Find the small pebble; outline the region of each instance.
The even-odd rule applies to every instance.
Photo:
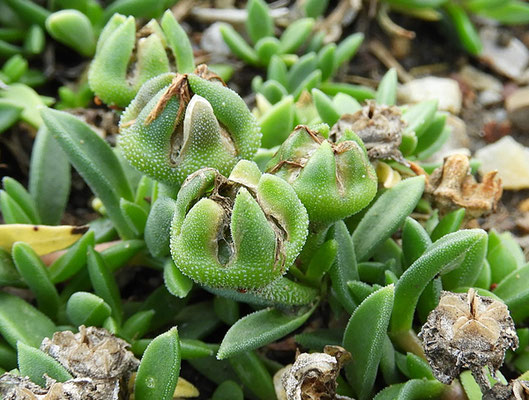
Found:
[[[483,175],[491,171],[497,170],[502,180],[503,188],[507,190],[517,190],[529,188],[529,149],[517,142],[510,136],[506,136],[494,143],[486,146],[476,152],[475,158],[481,161],[480,172]]]
[[[398,91],[399,100],[404,103],[417,103],[429,100],[438,100],[438,106],[439,110],[448,111],[454,114],[460,114],[462,103],[462,94],[458,83],[455,79],[430,76],[423,78],[413,80],[401,86]]]

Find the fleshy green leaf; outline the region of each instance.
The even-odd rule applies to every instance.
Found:
[[[33,199],[23,186],[13,178],[7,176],[2,179],[3,187],[7,194],[12,198],[28,217],[31,221],[32,224],[40,224],[41,221],[36,208],[36,205]]]
[[[166,10],[161,20],[161,26],[165,34],[170,48],[171,48],[176,59],[177,68],[179,73],[191,73],[195,68],[193,52],[192,46],[186,33],[176,20],[173,14],[170,10]]]
[[[79,11],[72,9],[67,9],[58,11],[50,15],[46,20],[46,29],[51,36],[58,41],[72,48],[82,55],[88,57],[94,54],[96,47],[96,39],[94,30],[90,21],[86,15]]]
[[[124,323],[120,333],[124,337],[130,342],[132,342],[142,337],[150,330],[151,322],[155,314],[155,310],[146,310],[144,311],[139,311],[128,318]]]
[[[79,272],[86,264],[87,246],[94,246],[95,242],[95,236],[93,231],[89,231],[84,235],[62,255],[51,264],[48,268],[48,274],[52,283],[58,283],[70,278]]]
[[[269,8],[265,1],[261,0],[249,0],[246,7],[248,15],[246,21],[246,29],[251,40],[255,44],[261,39],[265,37],[269,37],[273,36],[274,24],[269,12]]]
[[[4,292],[0,292],[0,332],[6,341],[15,349],[18,341],[33,347],[39,347],[42,341],[46,337],[51,337],[56,330],[54,323],[44,314],[39,311],[19,297]]]
[[[351,363],[346,366],[346,377],[358,395],[358,400],[370,399],[382,353],[383,346],[393,307],[394,287],[390,285],[375,292],[363,301],[354,311],[344,332],[343,345],[345,349],[351,353],[352,359]]]
[[[60,305],[59,295],[55,287],[49,278],[46,267],[40,258],[35,252],[27,243],[18,242],[13,245],[12,253],[16,268],[35,296],[40,310],[49,316],[53,318],[56,314]]]
[[[358,273],[353,243],[346,226],[343,221],[339,221],[334,224],[329,233],[329,237],[337,241],[338,247],[335,260],[329,272],[332,286],[339,301],[348,313],[352,313],[357,304],[353,299],[347,285],[347,281],[353,281],[358,279]]]
[[[434,242],[439,239],[445,235],[456,231],[460,228],[464,218],[465,214],[465,210],[463,207],[444,216],[439,222],[433,231],[431,237]]]
[[[446,2],[444,8],[451,19],[456,31],[463,46],[471,55],[479,55],[481,52],[483,47],[478,33],[464,9],[458,4],[454,2]]]
[[[174,391],[176,387],[179,375],[181,358],[179,337],[177,328],[175,327],[165,333],[156,337],[148,346],[143,356],[135,379],[134,394],[136,400],[150,400],[154,399],[165,400],[172,400]]]
[[[397,78],[397,74],[395,68],[391,68],[384,76],[380,82],[376,94],[376,100],[377,104],[384,105],[393,105],[396,103],[397,91],[397,85],[398,83]]]
[[[223,24],[219,28],[223,38],[226,43],[232,52],[238,57],[247,63],[251,65],[259,65],[259,59],[257,54],[255,50],[247,44],[240,34],[236,32],[232,26],[227,24]]]
[[[57,142],[52,136],[51,132],[43,125],[39,130],[32,149],[29,179],[29,191],[36,204],[40,218],[44,224],[55,225],[59,223],[67,203],[70,190],[70,165],[67,157]]]
[[[256,352],[245,352],[229,358],[229,362],[243,384],[260,400],[269,400],[275,398],[275,390],[272,382],[272,378],[263,363],[255,353]]]
[[[299,19],[292,23],[287,28],[283,33],[280,38],[280,51],[283,53],[291,53],[297,50],[309,36],[312,30],[315,21],[311,18],[305,18],[303,19]]]
[[[213,394],[212,400],[244,400],[244,394],[239,384],[233,381],[225,381],[219,385]]]
[[[353,242],[355,246],[355,251],[358,260],[366,260],[372,255],[378,245],[382,243],[395,232],[413,210],[421,197],[424,189],[424,177],[419,176],[412,178],[406,179],[382,194],[369,209],[358,225],[352,235]]]
[[[360,33],[356,33],[349,36],[339,43],[336,49],[335,54],[335,69],[337,69],[343,64],[347,62],[355,55],[364,39],[364,34]]]
[[[315,308],[314,307],[300,315],[288,315],[276,309],[268,308],[248,315],[239,320],[229,329],[224,338],[217,354],[217,359],[225,359],[263,346],[285,336],[299,327],[310,317]]]
[[[133,200],[133,195],[120,163],[109,146],[87,125],[72,115],[63,112],[50,109],[43,109],[42,115],[46,125],[67,155],[76,169],[89,185],[94,192],[102,201],[118,232],[125,238],[134,237],[133,233],[121,211],[119,203],[120,198],[131,201]]]
[[[468,253],[473,251],[476,247],[480,247],[487,239],[486,233],[481,230],[478,229],[474,230],[465,230],[449,234],[440,239],[428,248],[425,253],[412,264],[403,274],[400,278],[395,288],[395,301],[391,326],[392,333],[398,333],[407,331],[411,328],[416,305],[420,295],[428,283],[438,274],[444,269],[452,264],[456,263],[456,267],[462,258]]]
[[[121,300],[117,284],[101,255],[91,247],[88,248],[87,264],[91,282],[95,292],[99,296],[112,308],[112,315],[119,323],[122,318],[122,309]]]
[[[38,349],[27,345],[22,342],[17,342],[18,362],[18,367],[21,375],[29,377],[31,381],[43,387],[46,386],[45,374],[59,382],[64,382],[73,378],[67,370],[58,362],[55,359]]]
[[[402,246],[404,262],[406,267],[410,265],[423,254],[426,248],[430,246],[432,242],[429,235],[419,222],[410,217],[407,217],[402,230]]]
[[[172,259],[171,259],[166,262],[164,269],[164,274],[163,272],[165,286],[170,293],[175,296],[181,298],[185,298],[192,288],[193,286],[193,281],[182,273],[175,265]]]
[[[90,326],[101,326],[105,320],[111,313],[111,308],[103,299],[91,293],[85,292],[75,292],[69,299],[66,306],[66,312],[72,324],[77,327],[81,325]]]
[[[336,109],[331,99],[318,89],[312,89],[312,92],[314,104],[322,121],[330,126],[333,126],[337,122],[340,117],[339,113]]]
[[[501,298],[507,305],[515,322],[521,322],[529,316],[529,288],[527,284],[529,277],[529,264],[528,264],[512,272],[502,280],[494,290],[493,293]]]

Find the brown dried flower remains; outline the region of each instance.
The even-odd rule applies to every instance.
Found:
[[[128,344],[102,328],[88,327],[81,326],[76,334],[69,331],[56,332],[51,339],[45,338],[41,345],[41,350],[51,356],[70,372],[74,378],[62,383],[47,377],[46,387],[42,388],[26,378],[17,376],[7,373],[0,377],[0,395],[5,400],[62,400],[66,399],[77,400],[119,400],[121,395],[126,394],[128,380],[133,372],[137,370],[139,362],[128,349]]]
[[[502,365],[507,348],[515,349],[518,345],[518,340],[513,321],[505,304],[490,298],[479,296],[473,289],[469,289],[468,293],[461,293],[442,292],[438,307],[431,312],[419,335],[422,339],[426,356],[436,378],[444,383],[449,384],[458,376],[463,368],[470,369],[477,382],[484,389],[490,389],[488,380],[485,375],[483,367],[488,367],[493,374]]]
[[[495,211],[503,192],[501,180],[496,171],[489,172],[483,178],[481,183],[476,182],[475,178],[470,173],[470,167],[469,158],[465,155],[457,154],[446,157],[442,166],[438,168],[429,176],[419,167],[415,164],[412,164],[412,168],[419,174],[427,176],[425,191],[425,195],[429,196],[442,215],[462,207],[466,209],[466,218],[477,218],[481,216]]]
[[[323,353],[303,353],[298,355],[294,364],[279,371],[278,374],[281,373],[281,380],[282,388],[275,387],[279,399],[296,400],[346,400],[347,398],[336,394],[336,380],[342,367],[350,358],[350,354],[344,349],[338,346],[326,346]]]
[[[370,160],[379,159],[392,159],[406,165],[408,164],[402,155],[399,149],[402,139],[402,133],[407,123],[401,119],[402,114],[400,108],[393,106],[378,105],[373,101],[368,101],[366,105],[360,110],[353,114],[346,114],[341,117],[331,130],[329,137],[335,137],[337,141],[347,129],[351,130],[361,138],[365,145]]]

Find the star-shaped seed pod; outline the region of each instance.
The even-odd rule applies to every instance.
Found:
[[[372,101],[368,101],[367,105],[353,114],[346,114],[342,116],[332,128],[330,136],[341,136],[347,130],[351,130],[361,138],[366,148],[370,160],[381,159],[392,159],[403,164],[408,165],[399,149],[402,141],[402,133],[407,123],[401,119],[402,114],[400,108],[393,106],[379,105]]]
[[[214,288],[228,288],[242,290],[264,288],[281,277],[292,264],[303,247],[308,231],[308,217],[305,209],[290,185],[281,179],[269,174],[262,174],[255,163],[242,159],[227,179],[217,171],[209,168],[200,170],[188,177],[178,193],[176,211],[172,222],[170,246],[172,256],[176,266],[181,272],[200,284]]]
[[[152,20],[137,32],[135,17],[115,14],[108,22],[99,37],[95,56],[91,64],[88,75],[89,85],[99,99],[111,106],[126,107],[134,97],[142,85],[149,79],[161,74],[176,70],[173,59],[178,62],[178,71],[182,73],[191,72],[194,68],[192,49],[185,33],[179,25],[171,12],[167,11],[161,19],[161,27],[156,20]]]
[[[368,159],[362,141],[348,129],[339,136],[332,136],[326,139],[306,126],[298,126],[282,145],[267,166],[267,171],[284,179],[291,184],[307,210],[312,225],[326,225],[354,214],[367,206],[376,194],[377,186],[377,175]]]
[[[518,338],[516,334],[514,323],[505,304],[491,298],[479,296],[472,287],[467,293],[461,293],[442,292],[439,304],[429,315],[420,333],[426,356],[436,378],[447,385],[460,374],[461,369],[470,369],[473,375],[483,391],[489,390],[490,385],[485,375],[483,367],[488,367],[493,374],[502,365],[507,349],[515,349],[518,345]]]
[[[241,98],[229,88],[225,87],[219,78],[209,72],[205,66],[201,66],[192,74],[163,74],[145,83],[122,116],[120,123],[119,145],[123,154],[130,164],[145,174],[159,181],[172,186],[179,186],[187,176],[200,169],[208,167],[216,169],[227,176],[240,158],[252,158],[259,146],[261,133],[255,119]]]

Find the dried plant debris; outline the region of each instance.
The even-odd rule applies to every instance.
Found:
[[[529,400],[529,381],[524,381],[514,380],[507,385],[497,384],[485,393],[482,400]]]
[[[350,358],[350,353],[341,347],[337,346],[325,346],[324,353],[303,353],[298,355],[294,364],[279,371],[282,387],[276,387],[278,399],[297,400],[346,400],[347,398],[336,394],[336,380],[342,367]]]
[[[139,362],[129,350],[126,342],[114,336],[104,329],[100,328],[80,326],[78,334],[67,331],[55,333],[52,339],[45,338],[40,349],[50,355],[66,368],[75,378],[62,383],[46,377],[46,387],[42,388],[24,377],[17,376],[7,373],[0,377],[0,395],[5,400],[59,400],[63,399],[80,400],[116,400],[127,397],[127,383],[132,373],[137,370]]]
[[[420,334],[427,359],[437,380],[449,385],[460,373],[462,369],[469,369],[484,392],[491,388],[484,371],[484,366],[494,373],[502,365],[507,349],[516,349],[518,345],[518,338],[516,334],[514,323],[505,304],[490,298],[479,296],[472,287],[467,293],[460,293],[442,292],[438,307],[429,314],[426,324],[422,328]]]
[[[120,399],[120,388],[119,381],[115,380],[106,382],[96,381],[89,378],[78,378],[69,380],[63,383],[59,382],[47,377],[46,387],[43,388],[33,383],[27,378],[6,373],[0,377],[0,393],[4,400],[100,400],[116,400]]]
[[[366,106],[353,114],[344,114],[333,127],[330,133],[329,137],[336,137],[336,141],[340,138],[347,129],[351,130],[359,136],[365,144],[370,160],[381,159],[392,159],[396,161],[408,165],[399,149],[402,139],[402,133],[407,123],[401,119],[401,110],[395,106],[378,105],[373,101],[368,101]]]
[[[139,362],[128,349],[129,344],[123,340],[115,337],[105,329],[81,326],[76,334],[69,331],[56,332],[51,339],[45,337],[40,348],[59,362],[75,377],[87,377],[97,379],[115,379],[128,378],[131,372],[137,369]]]
[[[465,208],[467,218],[477,218],[495,211],[503,191],[501,180],[496,171],[492,171],[485,174],[481,183],[478,183],[470,172],[470,166],[469,159],[466,155],[460,154],[455,154],[445,158],[442,166],[436,169],[427,179],[425,193],[432,201],[439,210],[442,215],[460,208]],[[425,174],[424,171],[417,170],[421,174]],[[416,168],[416,164],[412,166]]]

